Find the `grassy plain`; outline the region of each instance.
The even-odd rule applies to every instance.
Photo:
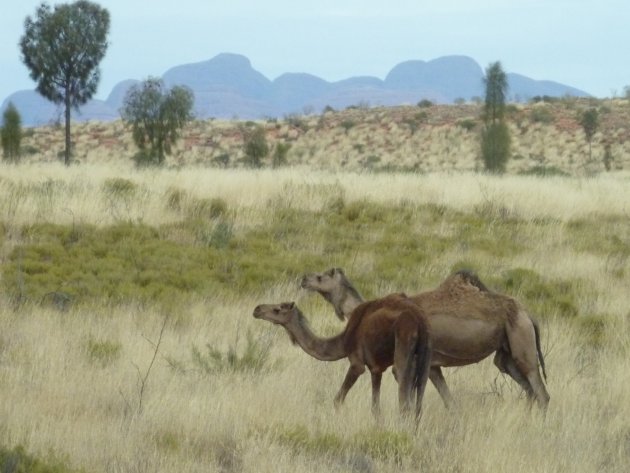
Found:
[[[42,461],[91,472],[250,472],[398,471],[625,472],[630,468],[630,365],[630,228],[628,224],[630,177],[625,171],[591,177],[488,176],[470,173],[436,174],[327,172],[298,167],[274,170],[192,168],[141,170],[122,164],[72,166],[32,163],[18,166],[0,166],[0,447],[11,451],[18,446]],[[455,269],[472,267],[486,284],[521,299],[541,323],[551,402],[546,416],[530,408],[514,383],[498,373],[489,359],[474,366],[446,370],[447,380],[458,403],[447,412],[432,386],[428,388],[419,432],[414,434],[398,421],[395,381],[387,375],[383,383],[384,422],[378,426],[370,415],[369,376],[359,380],[340,412],[333,409],[332,400],[348,365],[318,362],[291,345],[283,330],[251,317],[254,306],[263,302],[298,301],[318,334],[331,335],[343,327],[322,300],[298,289],[300,274],[341,265],[367,298],[400,289],[412,293],[434,286]]]

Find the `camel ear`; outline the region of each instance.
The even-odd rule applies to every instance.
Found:
[[[330,274],[332,276],[336,275],[334,274],[339,274],[344,275],[344,273],[342,269],[338,267],[331,269]]]
[[[289,310],[293,310],[295,306],[295,302],[285,302],[287,303],[282,303],[281,306],[284,309]]]

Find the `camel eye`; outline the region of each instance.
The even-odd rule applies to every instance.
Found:
[[[276,315],[277,314],[281,311],[277,308],[274,308],[273,311]]]
[[[319,274],[317,277],[317,281],[320,282],[321,282],[322,278]]]

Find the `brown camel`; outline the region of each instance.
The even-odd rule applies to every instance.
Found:
[[[452,398],[440,367],[461,366],[476,363],[495,352],[494,362],[500,371],[509,375],[522,387],[530,399],[535,399],[544,409],[549,401],[549,395],[540,374],[539,365],[546,380],[544,360],[540,347],[539,329],[537,324],[515,299],[491,291],[470,271],[459,271],[449,277],[436,289],[418,294],[410,298],[426,315],[430,322],[433,348],[430,377],[447,407],[451,404]],[[302,280],[302,287],[319,293],[334,306],[337,316],[341,318],[364,300],[339,267],[324,272],[305,275]]]
[[[313,334],[304,315],[293,302],[288,303],[259,305],[255,308],[253,316],[284,326],[294,344],[298,344],[306,353],[319,360],[332,361],[348,358],[350,366],[335,400],[337,406],[342,404],[348,392],[367,367],[371,374],[372,382],[372,412],[378,418],[380,413],[380,389],[382,374],[389,366],[394,365],[393,369],[399,385],[399,402],[401,413],[406,416],[411,410],[412,395],[415,390],[415,418],[419,419],[422,399],[430,368],[431,342],[428,325],[422,311],[403,294],[393,294],[386,297],[358,305],[348,316],[348,323],[342,332],[330,338],[321,338]]]

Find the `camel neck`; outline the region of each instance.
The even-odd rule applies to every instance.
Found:
[[[300,312],[297,317],[293,317],[284,327],[288,332],[292,340],[300,346],[306,353],[315,358],[322,361],[335,361],[346,357],[347,353],[345,352],[343,340],[346,331],[344,331],[337,335],[329,338],[322,338],[315,335],[311,330],[307,321]]]
[[[334,308],[337,316],[343,319],[344,317],[349,315],[354,309],[364,301],[360,294],[351,286],[344,286],[342,289],[333,294],[329,294],[327,298]]]

